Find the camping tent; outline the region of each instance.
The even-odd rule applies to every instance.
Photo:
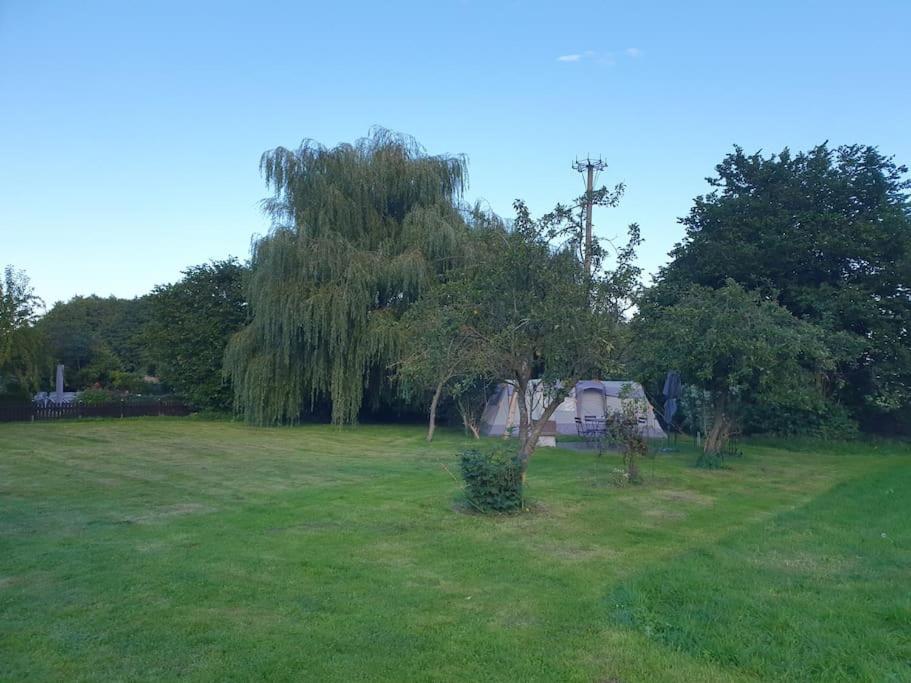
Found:
[[[587,417],[602,418],[607,414],[620,411],[624,400],[640,400],[639,421],[647,438],[664,438],[665,434],[656,418],[652,407],[647,400],[643,388],[638,383],[626,381],[585,380],[577,383],[558,407],[551,418],[555,423],[557,434],[572,435],[577,434],[576,418],[583,420]],[[519,415],[516,390],[511,384],[501,384],[487,403],[481,419],[481,434],[488,436],[500,436],[512,433],[518,429]],[[544,408],[544,389],[539,380],[532,380],[527,393],[526,402],[533,420],[540,418]]]

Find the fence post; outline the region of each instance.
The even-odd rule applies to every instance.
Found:
[[[120,418],[124,418],[124,401],[122,398],[120,401]]]

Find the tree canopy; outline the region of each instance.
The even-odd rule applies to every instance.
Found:
[[[191,267],[183,271],[184,278],[175,283],[156,287],[150,296],[151,318],[147,331],[150,357],[155,364],[161,380],[195,406],[206,409],[230,410],[234,393],[223,375],[223,360],[225,348],[231,335],[237,332],[246,322],[246,304],[244,296],[244,280],[248,270],[235,259],[227,259]]]
[[[251,322],[233,337],[227,348],[225,365],[234,386],[235,404],[248,421],[259,424],[292,422],[319,402],[329,400],[334,423],[353,423],[365,402],[377,408],[386,397],[393,397],[390,366],[397,358],[397,333],[393,327],[405,309],[464,256],[467,230],[457,205],[466,183],[466,161],[461,157],[428,155],[413,139],[376,128],[366,138],[329,149],[306,139],[296,151],[279,147],[262,155],[261,169],[273,195],[263,203],[274,224],[270,232],[254,244],[247,295]]]
[[[144,331],[149,318],[149,302],[147,296],[129,299],[93,296],[76,296],[66,302],[57,302],[36,325],[47,340],[48,348],[54,363],[64,363],[67,386],[79,390],[98,384],[106,387],[116,385],[124,381],[133,385],[142,384],[138,379],[151,368]]]
[[[563,232],[556,225],[553,214],[534,220],[523,201],[515,202],[516,218],[508,229],[494,220],[476,231],[476,255],[435,290],[433,304],[415,310],[424,313],[423,326],[417,325],[415,346],[433,343],[438,351],[418,357],[437,373],[430,373],[436,382],[460,374],[512,384],[519,396],[526,397],[535,379],[542,383],[545,405],[534,417],[525,401],[519,401],[519,453],[523,474],[543,428],[570,389],[581,379],[599,376],[612,370],[613,350],[621,320],[617,302],[624,298],[618,288],[616,274],[633,266],[634,247],[638,242],[638,230],[632,225],[630,245],[619,251],[618,261],[611,270],[597,269],[590,277],[574,240],[554,244],[551,238]]]
[[[23,271],[7,266],[0,281],[0,398],[28,399],[32,393],[38,389],[43,375],[50,367],[41,335],[34,327],[43,304],[34,293],[28,277]]]
[[[728,278],[770,296],[795,315],[818,324],[830,332],[849,334],[853,342],[836,333],[827,338],[838,361],[840,381],[832,385],[835,396],[862,418],[888,413],[911,401],[911,217],[909,210],[907,170],[871,146],[853,145],[830,149],[826,144],[795,154],[786,149],[778,155],[746,154],[738,147],[717,166],[710,194],[697,197],[688,215],[681,220],[687,235],[671,252],[672,262],[662,269],[648,298],[662,305],[674,304],[693,284],[721,288]]]
[[[706,452],[720,452],[741,417],[744,405],[758,400],[790,410],[802,410],[820,401],[827,374],[834,366],[821,329],[795,317],[779,304],[756,291],[748,292],[730,278],[722,287],[715,289],[694,285],[672,306],[643,309],[634,322],[638,376],[659,380],[670,369],[679,371],[684,382],[709,392],[712,403],[711,429],[706,442]]]

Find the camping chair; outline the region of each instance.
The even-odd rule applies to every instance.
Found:
[[[607,429],[606,420],[602,417],[591,415],[586,415],[583,422],[584,426],[583,429],[588,437],[589,442],[595,443],[598,448],[599,455],[603,454],[604,441],[607,436]]]

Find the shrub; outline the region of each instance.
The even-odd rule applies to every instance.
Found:
[[[608,433],[612,440],[618,444],[623,457],[626,468],[626,483],[638,484],[643,482],[638,463],[639,459],[648,453],[648,442],[645,431],[646,423],[639,418],[647,412],[647,404],[643,399],[631,397],[629,388],[625,387],[621,393],[621,409],[607,415],[606,425]]]
[[[459,453],[461,474],[465,484],[464,488],[466,497],[471,506],[480,512],[508,512],[521,509],[523,505],[523,489],[521,473],[521,466],[516,453],[505,447],[501,446],[493,449],[483,450],[475,448],[465,449]]]
[[[78,394],[78,400],[86,404],[100,404],[121,399],[119,395],[107,389],[97,388],[91,388],[83,391]]]
[[[817,401],[806,406],[800,407],[777,406],[760,404],[747,407],[744,416],[744,432],[749,433],[761,433],[779,436],[803,436],[831,440],[846,440],[858,437],[858,425],[845,407],[832,401]]]
[[[113,389],[138,394],[143,392],[146,388],[146,384],[138,374],[116,370],[111,372],[111,376],[110,385]]]

